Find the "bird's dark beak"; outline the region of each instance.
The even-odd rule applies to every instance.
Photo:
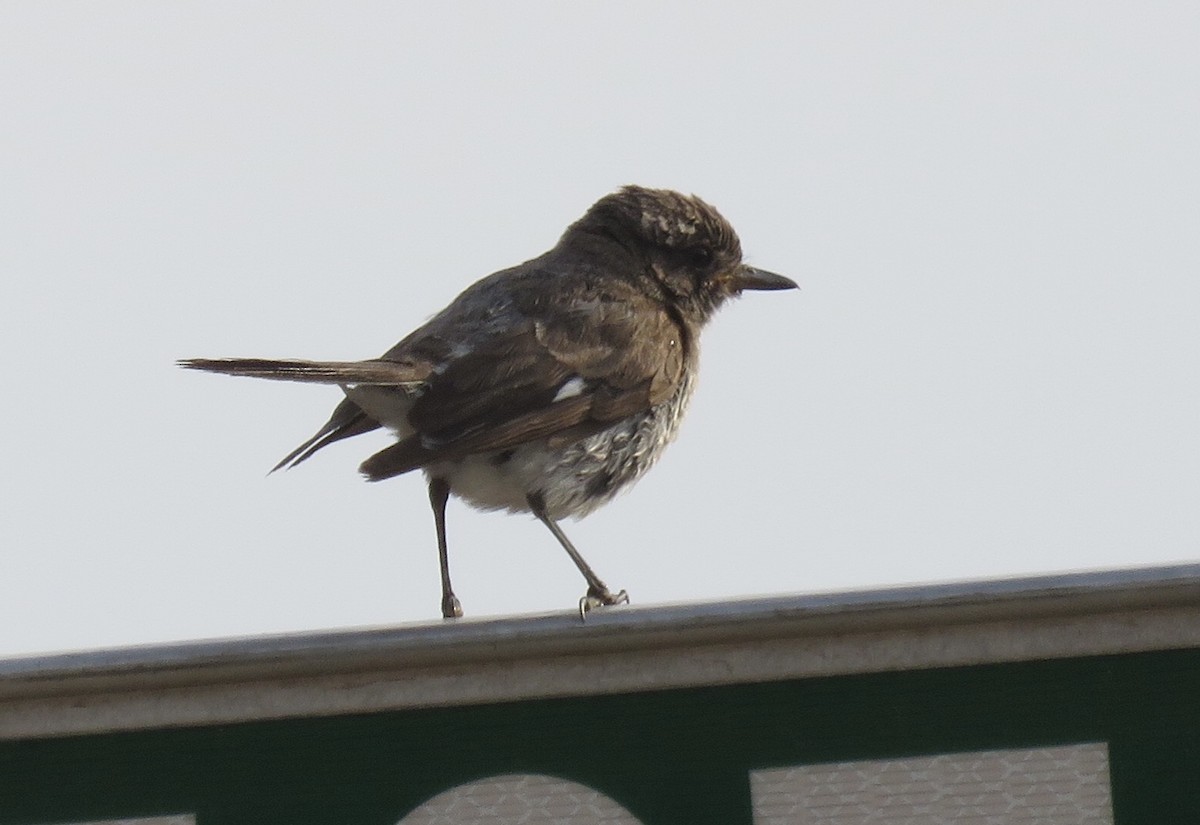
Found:
[[[774,290],[799,289],[798,285],[790,279],[781,275],[747,266],[741,266],[732,276],[729,280],[729,286],[736,290],[759,290],[763,291]]]

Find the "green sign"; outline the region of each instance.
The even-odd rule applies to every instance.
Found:
[[[934,667],[919,660],[888,670],[745,681],[735,672],[727,683],[644,688],[650,662],[737,667],[815,668],[848,645],[894,654],[978,647],[970,633],[993,641],[974,654],[992,655],[1006,631],[1016,644],[1110,645],[1127,631],[1142,640],[1151,628],[1195,634],[1200,624],[1176,588],[1170,604],[1114,598],[1098,609],[1095,594],[1068,597],[1086,607],[1069,616],[1044,598],[1009,603],[990,614],[957,598],[940,601],[956,618],[943,621],[920,604],[893,600],[897,619],[882,621],[878,603],[842,605],[838,626],[810,605],[806,619],[779,638],[780,626],[733,619],[726,627],[689,614],[681,631],[677,645],[651,611],[578,632],[580,652],[543,646],[540,664],[580,678],[576,694],[489,702],[452,702],[365,712],[307,713],[255,721],[123,725],[127,730],[11,734],[38,712],[52,728],[85,702],[115,703],[134,695],[146,714],[160,711],[199,685],[179,686],[176,671],[128,667],[92,697],[55,696],[53,684],[24,699],[24,716],[3,716],[19,699],[0,700],[0,721],[10,732],[0,744],[0,825],[131,822],[143,825],[432,825],[436,823],[622,823],[648,825],[728,825],[953,822],[1156,825],[1200,823],[1200,646],[1077,656],[1051,654],[1029,659]],[[503,643],[460,661],[438,659],[442,689],[479,695],[527,665],[506,662]],[[322,685],[373,697],[396,676],[374,655],[370,672],[323,664]],[[290,672],[262,682],[263,697],[314,676]],[[601,671],[640,681],[641,690],[623,691]],[[435,632],[450,639],[470,631],[449,627]]]
[[[691,823],[868,822],[831,812],[816,820],[763,812],[773,794],[813,790],[805,770],[829,776],[856,764],[869,776],[927,773],[942,758],[951,774],[973,764],[986,772],[975,791],[996,793],[993,776],[1028,759],[1065,766],[1055,780],[1037,780],[1044,788],[1065,788],[1047,811],[1083,811],[1045,822],[1105,822],[1105,818],[1080,818],[1111,793],[1111,819],[1120,825],[1200,823],[1200,651],[1179,652],[804,680],[794,682],[373,714],[0,743],[0,823],[14,825],[191,814],[199,825],[382,825],[386,823],[483,822],[455,808],[447,793],[513,776],[554,778],[586,800],[575,810],[606,810],[605,818],[564,813],[559,819],[489,821]],[[554,797],[554,782],[525,782],[528,809]],[[1046,801],[1027,791],[1024,804],[1035,814]],[[998,799],[1022,793],[1000,789]]]

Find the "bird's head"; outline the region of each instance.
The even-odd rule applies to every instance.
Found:
[[[658,294],[675,305],[692,321],[703,324],[726,299],[739,295],[744,290],[778,290],[798,288],[793,281],[783,276],[753,268],[743,263],[740,241],[732,226],[719,212],[699,198],[668,190],[628,186],[597,201],[580,220],[571,226],[563,240],[569,240],[575,232],[605,237],[619,245],[639,263],[632,274],[650,292]]]

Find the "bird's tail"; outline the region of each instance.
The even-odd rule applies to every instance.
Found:
[[[272,473],[281,469],[289,469],[303,462],[319,449],[337,441],[371,431],[380,427],[379,423],[369,417],[356,405],[348,399],[344,399],[337,407],[328,422],[314,435],[291,452],[272,468]]]
[[[185,359],[177,362],[182,368],[275,380],[344,385],[405,386],[422,382],[429,374],[428,366],[380,359],[352,362],[254,359]]]
[[[429,365],[410,362],[375,360],[355,362],[323,362],[295,360],[237,359],[188,359],[177,362],[181,367],[230,375],[279,380],[340,385],[345,389],[352,386],[370,386],[408,388],[422,383],[432,371]],[[299,464],[323,447],[333,442],[377,429],[381,424],[348,398],[338,405],[329,421],[313,436],[290,453],[273,468],[272,472]]]

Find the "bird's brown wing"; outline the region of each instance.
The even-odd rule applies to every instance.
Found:
[[[550,295],[543,291],[530,294],[531,305],[520,307],[522,322],[510,324],[472,351],[453,359],[440,374],[432,375],[407,416],[416,433],[366,460],[360,469],[371,481],[389,478],[435,462],[507,449],[546,437],[564,444],[603,430],[617,421],[668,400],[682,379],[687,344],[680,327],[665,309],[634,293],[561,293]]]

